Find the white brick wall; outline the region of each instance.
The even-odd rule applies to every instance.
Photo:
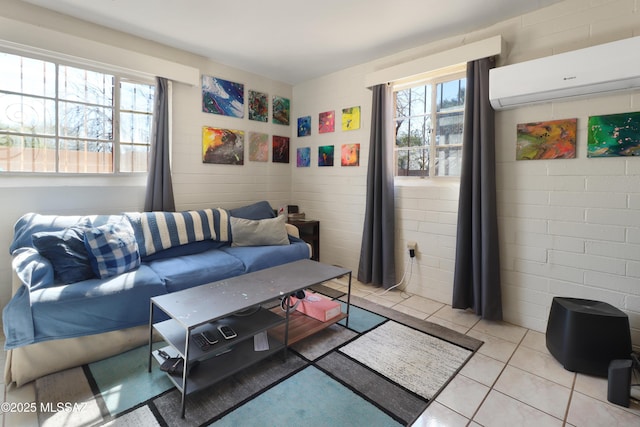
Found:
[[[640,91],[595,98],[537,105],[499,112],[496,116],[497,182],[504,313],[507,321],[541,331],[545,330],[552,296],[568,296],[606,301],[628,313],[631,320],[634,344],[640,345],[640,177],[640,159],[598,159],[586,157],[586,125],[589,115],[640,111]],[[293,92],[299,107],[302,103],[306,113],[320,112],[327,104],[347,106],[349,98],[369,106],[370,100],[360,89],[338,84],[343,78],[353,84],[363,74],[459,45],[501,34],[507,43],[506,54],[499,61],[500,66],[629,37],[640,35],[640,3],[633,0],[601,1],[568,0],[545,9],[500,23],[489,28],[403,52],[296,87]],[[451,302],[457,211],[458,184],[452,180],[435,180],[400,181],[396,187],[397,267],[403,268],[407,259],[406,241],[417,241],[418,250],[408,291],[447,303]],[[521,123],[574,117],[578,119],[577,159],[515,162],[516,124]],[[345,237],[354,239],[352,256],[335,252],[322,254],[323,261],[339,263],[357,270],[362,208],[357,205],[330,204],[313,204],[316,216],[325,217],[330,210],[338,209],[354,228]],[[306,201],[309,186],[295,183],[294,200]],[[312,188],[332,198],[343,190],[332,185],[322,189]],[[294,180],[303,178],[306,172],[294,171]],[[360,141],[364,148],[368,143],[368,133]],[[363,127],[368,128],[368,118],[363,112]],[[318,172],[317,179],[326,179],[326,174]],[[323,235],[323,244],[333,236]]]
[[[502,266],[505,316],[511,322],[544,331],[552,296],[567,296],[605,301],[625,311],[630,317],[634,346],[640,346],[640,313],[638,305],[640,290],[640,202],[640,159],[586,158],[587,118],[592,115],[639,111],[638,91],[587,99],[525,107],[497,113],[498,178],[500,227],[503,256]],[[502,32],[509,46],[509,54],[499,62],[503,65],[628,37],[640,35],[639,3],[633,0],[592,2],[569,0],[543,10],[529,14],[516,21],[520,25],[505,25]],[[574,117],[578,119],[577,158],[569,160],[515,161],[515,127],[519,123]]]

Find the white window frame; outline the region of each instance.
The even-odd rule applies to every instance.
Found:
[[[120,171],[120,113],[129,111],[121,109],[120,100],[120,83],[127,82],[156,86],[155,78],[147,74],[133,72],[116,67],[112,68],[105,64],[96,64],[92,61],[80,59],[45,51],[35,48],[27,48],[23,46],[19,48],[9,46],[5,43],[0,43],[0,52],[53,63],[55,67],[56,91],[54,98],[44,98],[53,100],[60,103],[57,78],[60,66],[68,66],[76,68],[110,75],[114,77],[113,116],[113,171],[101,173],[93,172],[72,172],[48,171],[44,172],[22,171],[0,171],[0,177],[5,176],[32,178],[43,178],[42,183],[52,177],[67,177],[97,179],[101,182],[115,178],[122,179],[134,178],[136,182],[146,178],[148,172],[124,172]],[[56,140],[56,169],[58,168],[59,142],[62,138],[59,132],[56,116],[56,128],[55,135],[49,137]],[[20,96],[22,92],[9,92]],[[153,110],[149,113],[153,116]]]
[[[437,124],[438,115],[443,113],[437,111],[436,88],[438,84],[450,81],[463,79],[466,78],[466,63],[456,65],[394,82],[391,85],[391,94],[390,98],[392,104],[390,109],[392,116],[390,130],[395,129],[397,119],[396,115],[395,96],[395,92],[406,89],[428,85],[432,85],[431,110],[432,123]],[[398,148],[396,144],[396,136],[391,130],[390,141],[391,145],[392,143],[394,179],[401,182],[406,181],[432,179],[452,179],[459,180],[460,175],[433,175],[434,168],[434,164],[429,165],[429,175],[422,175],[412,176],[398,175],[398,152],[407,151],[406,147]],[[429,146],[429,159],[437,159],[438,151],[454,147],[462,147],[462,143],[457,144],[441,145],[436,144],[436,136],[437,125],[433,125],[430,129],[430,141],[434,141]],[[455,111],[448,110],[444,113],[450,113]],[[464,111],[464,105],[461,110]]]

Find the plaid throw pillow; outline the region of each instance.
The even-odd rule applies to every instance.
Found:
[[[134,235],[134,231],[128,221],[124,221],[117,223],[112,223],[90,229],[85,232],[85,245],[87,249],[93,270],[98,277],[102,279],[109,277],[118,275],[136,268],[140,265],[140,256],[137,242]]]

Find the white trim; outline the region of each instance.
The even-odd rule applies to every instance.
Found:
[[[471,43],[458,47],[390,67],[370,73],[365,76],[365,87],[371,87],[378,84],[382,84],[396,81],[402,79],[408,79],[421,74],[482,58],[501,54],[503,50],[503,38],[499,35],[477,42]]]
[[[137,76],[144,75],[150,77],[160,76],[170,80],[194,86],[200,85],[200,73],[199,69],[159,58],[71,35],[2,17],[0,17],[0,47],[15,52],[30,53],[46,57],[72,62],[80,65],[114,71],[122,75]]]

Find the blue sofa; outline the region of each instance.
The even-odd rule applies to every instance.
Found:
[[[4,349],[8,350],[5,381],[21,384],[47,373],[99,359],[142,343],[148,329],[150,298],[219,280],[310,257],[309,246],[297,236],[296,229],[275,216],[268,202],[261,202],[232,210],[212,209],[179,213],[128,213],[119,215],[61,216],[26,214],[17,221],[10,250],[13,257],[14,295],[3,311],[3,326],[6,339]],[[52,351],[60,351],[62,346],[69,360],[60,364],[48,362],[41,366],[45,357],[52,359]],[[96,353],[86,347],[95,345],[100,342]],[[18,358],[28,360],[19,367]]]

